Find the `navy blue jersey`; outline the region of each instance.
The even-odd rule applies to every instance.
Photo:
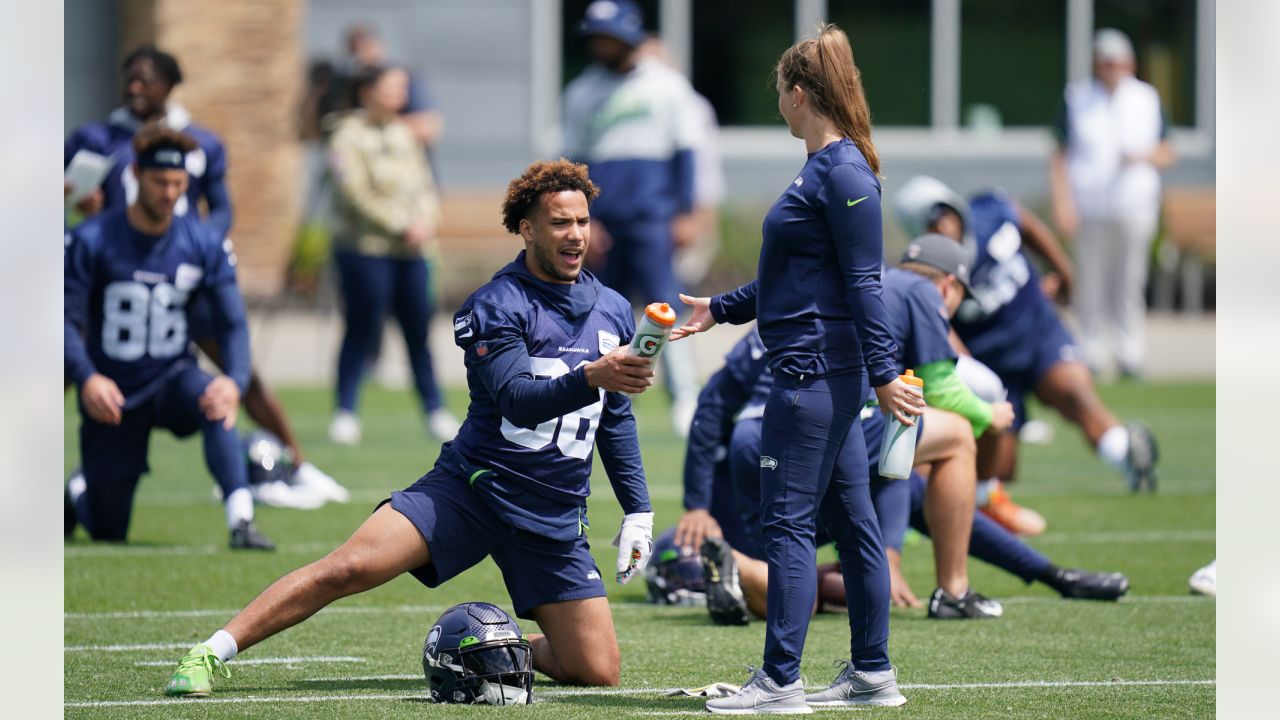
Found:
[[[198,216],[201,198],[207,204],[208,216],[203,220],[211,225],[220,237],[228,234],[232,221],[231,203],[224,183],[227,161],[223,143],[210,131],[191,122],[187,111],[172,105],[164,118],[164,123],[191,136],[199,145],[198,149],[187,154],[186,163],[191,185],[174,210],[175,214]],[[92,122],[78,127],[64,143],[64,168],[79,150],[87,150],[111,158],[112,166],[102,185],[105,209],[128,206],[136,199],[138,185],[131,166],[135,158],[132,141],[141,124],[126,108],[117,108],[104,122]]]
[[[248,335],[243,303],[236,284],[234,255],[229,253],[229,242],[190,217],[175,217],[165,234],[151,237],[134,229],[128,222],[123,206],[91,218],[67,235],[64,265],[65,369],[68,377],[79,385],[96,371],[114,380],[126,398],[126,410],[144,402],[173,372],[195,363],[187,330],[187,311],[196,294],[205,294],[214,313],[214,323],[227,373],[244,391],[249,381]]]
[[[880,387],[896,378],[893,359],[896,350],[886,324],[880,284],[883,245],[880,183],[853,141],[843,139],[811,154],[802,171],[765,215],[757,280],[712,299],[711,310],[717,322],[743,323],[756,318],[772,370],[798,376],[838,374],[866,367],[872,384]]]
[[[543,282],[528,272],[523,252],[466,300],[454,317],[455,341],[465,352],[470,404],[463,426],[443,456],[458,455],[476,478],[488,470],[550,501],[581,507],[589,494],[593,449],[599,444],[602,462],[625,513],[650,511],[630,397],[588,387],[582,367],[630,341],[636,327],[628,302],[584,271],[576,284],[562,285]]]
[[[724,367],[713,374],[700,392],[688,438],[683,475],[685,509],[707,509],[711,507],[713,481],[716,465],[725,461],[729,440],[736,418],[754,395],[762,390],[766,397],[771,383],[762,340],[754,328],[726,354]]]
[[[898,349],[894,357],[899,374],[908,368],[916,368],[939,361],[956,359],[957,355],[948,340],[949,330],[948,314],[941,295],[933,283],[926,278],[913,272],[890,267],[885,269],[882,279],[884,303],[892,336]]]
[[[997,191],[974,196],[970,204],[974,239],[976,244],[970,282],[973,296],[963,302],[952,323],[958,334],[975,357],[990,364],[988,358],[1000,359],[999,366],[1004,367],[1016,362],[1014,356],[1035,346],[1043,322],[1056,319],[1056,313],[1041,289],[1038,274],[1023,252],[1017,207],[1003,192]]]

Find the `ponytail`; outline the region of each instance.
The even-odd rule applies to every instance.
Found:
[[[817,37],[800,41],[784,52],[774,72],[786,87],[799,86],[804,88],[819,113],[831,119],[843,135],[853,141],[877,176],[880,171],[879,157],[872,140],[870,111],[865,97],[860,72],[854,63],[851,47],[846,34],[834,24],[824,24]]]

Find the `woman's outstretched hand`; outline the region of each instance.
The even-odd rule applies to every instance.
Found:
[[[672,341],[681,339],[687,336],[708,330],[717,324],[710,310],[710,297],[696,297],[680,294],[680,300],[693,308],[693,312],[686,324],[672,329],[669,337]]]

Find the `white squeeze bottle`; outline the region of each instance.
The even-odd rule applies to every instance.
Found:
[[[881,446],[879,465],[879,475],[894,479],[908,479],[914,463],[914,456],[920,417],[916,416],[916,423],[910,426],[904,425],[890,413],[886,418],[886,424]],[[899,379],[908,384],[923,388],[924,380],[915,376],[913,370],[907,369],[904,375],[900,375]]]
[[[666,303],[651,303],[645,308],[645,312],[638,325],[629,350],[629,354],[648,358],[652,366],[668,341],[668,336],[676,321],[676,312]]]

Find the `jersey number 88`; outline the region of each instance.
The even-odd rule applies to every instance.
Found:
[[[140,282],[121,281],[109,284],[105,289],[103,299],[103,312],[102,349],[109,358],[124,362],[135,361],[147,355],[157,360],[178,356],[188,345],[185,309],[187,293],[168,283],[162,283],[151,288]]]

